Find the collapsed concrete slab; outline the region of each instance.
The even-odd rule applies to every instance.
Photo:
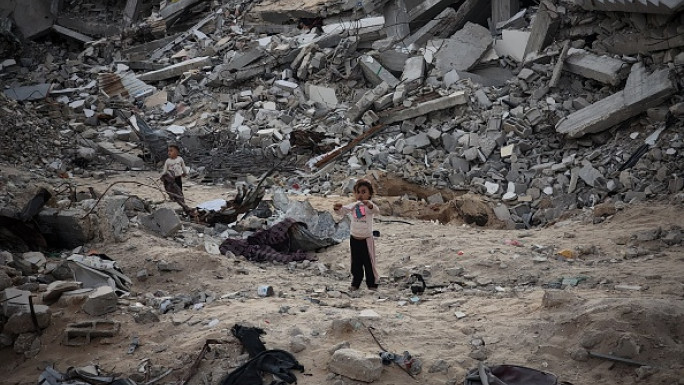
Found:
[[[606,0],[577,0],[576,3],[585,9],[590,11],[625,12],[644,13],[669,15],[674,14],[684,9],[684,0],[670,0],[652,1],[626,0],[618,2],[613,2]]]
[[[547,1],[542,1],[536,14],[531,27],[530,34],[523,57],[526,58],[529,54],[538,53],[549,44],[553,41],[560,24],[560,16],[554,5]]]
[[[435,67],[443,73],[453,70],[462,71],[467,71],[475,66],[489,49],[493,42],[490,31],[479,25],[472,23],[466,23],[465,27],[455,33],[449,38],[444,40],[435,55]]]
[[[381,117],[381,122],[385,124],[389,124],[409,119],[428,114],[428,113],[454,107],[458,105],[467,103],[467,97],[465,91],[456,91],[453,94],[418,104],[417,106],[398,111],[384,112]]]
[[[24,86],[11,88],[4,90],[4,94],[9,98],[20,101],[29,100],[38,100],[43,99],[47,96],[51,89],[52,85],[48,83],[39,84],[28,86]]]
[[[641,113],[650,108],[660,105],[676,92],[676,87],[671,78],[671,73],[669,69],[658,70],[649,75],[645,71],[643,64],[634,64],[626,85],[622,91],[605,98],[569,115],[556,124],[555,128],[558,133],[564,134],[571,138],[578,138],[587,134],[600,132],[610,128],[617,124]]]
[[[110,142],[98,142],[97,145],[99,150],[105,154],[109,156],[116,161],[134,169],[141,169],[144,167],[144,163],[142,159],[132,154],[127,153],[123,152],[112,143]]]
[[[49,31],[54,22],[54,17],[51,11],[51,4],[49,1],[37,0],[7,0],[0,2],[0,10],[6,10],[12,13],[15,24],[22,35],[26,39],[33,39]]]
[[[581,49],[569,49],[564,64],[563,68],[570,72],[611,85],[617,85],[626,77],[629,72],[627,63],[619,59],[606,56],[598,56]]]
[[[408,46],[413,45],[418,46],[424,44],[429,40],[435,38],[443,38],[449,36],[454,33],[457,29],[455,26],[457,17],[456,12],[453,8],[447,6],[439,15],[402,41],[402,45]]]
[[[525,56],[525,52],[530,35],[530,31],[521,31],[509,29],[504,29],[502,32],[502,38],[496,40],[494,46],[496,53],[500,56],[508,56],[519,62],[522,62]]]

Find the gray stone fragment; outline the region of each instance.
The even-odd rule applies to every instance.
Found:
[[[424,148],[430,145],[430,140],[426,132],[422,132],[418,134],[411,137],[406,138],[406,144],[407,146],[411,146],[415,148]]]
[[[507,206],[505,205],[499,204],[493,208],[493,210],[497,218],[502,221],[505,222],[509,221],[511,218],[510,212]]]
[[[118,298],[113,289],[109,286],[100,286],[93,291],[88,297],[83,305],[82,309],[88,314],[92,316],[99,316],[116,311]]]
[[[11,315],[4,327],[3,332],[13,334],[21,334],[35,331],[33,320],[30,310],[25,310],[20,312],[16,312]],[[33,306],[39,328],[43,329],[49,326],[51,319],[51,312],[48,306],[44,305],[35,305]]]
[[[443,204],[444,202],[444,200],[440,192],[436,193],[427,197],[426,199],[429,205],[430,204]]]
[[[579,176],[586,184],[590,186],[595,187],[596,182],[598,178],[603,178],[603,176],[598,170],[591,166],[592,165],[587,164],[579,170]]]
[[[182,227],[182,223],[174,211],[169,208],[161,208],[156,210],[151,214],[140,218],[141,223],[149,230],[159,234],[164,237],[167,237],[172,235]]]
[[[395,87],[399,84],[399,80],[386,69],[373,57],[364,55],[359,60],[361,67],[366,78],[375,86],[376,86],[384,82],[391,88]]]
[[[493,40],[490,31],[486,28],[474,23],[468,22],[463,28],[452,35],[449,39],[445,39],[440,48],[435,55],[435,67],[443,73],[446,73],[452,70],[463,71],[467,71],[476,65],[487,50],[491,47]]]
[[[56,281],[49,284],[46,291],[43,295],[43,301],[46,303],[51,303],[57,301],[64,292],[78,289],[82,286],[81,282],[71,281]]]
[[[479,105],[485,109],[487,109],[491,108],[492,104],[492,103],[486,94],[483,89],[478,89],[474,94],[477,100]]]
[[[381,377],[383,367],[380,355],[364,353],[353,349],[345,348],[334,352],[328,366],[331,372],[356,380],[366,382],[373,382]]]

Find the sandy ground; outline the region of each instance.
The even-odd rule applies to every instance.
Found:
[[[403,217],[381,216],[374,225],[381,235],[376,241],[382,285],[378,292],[345,293],[350,281],[348,243],[343,243],[316,254],[319,261],[293,268],[278,264],[259,264],[207,253],[202,245],[187,248],[178,240],[161,238],[131,226],[125,242],[86,245],[113,258],[134,281],[131,297],[122,299],[118,310],[104,318],[122,323],[117,337],[96,339],[84,347],[62,346],[63,330],[68,323],[92,319],[78,307],[53,307],[52,325],[41,335],[42,349],[37,356],[27,359],[7,348],[0,351],[0,383],[33,384],[46,364],[63,371],[72,366],[99,365],[103,372],[133,377],[142,384],[170,368],[172,372],[157,384],[178,383],[186,374],[207,339],[221,339],[227,343],[213,346],[189,384],[216,384],[245,358],[239,342],[229,333],[235,323],[262,327],[267,333],[262,338],[267,348],[292,351],[294,341],[304,341],[305,350],[293,352],[306,371],[296,374],[299,384],[355,384],[359,382],[332,373],[326,368],[333,348],[346,341],[352,349],[375,354],[381,350],[365,327],[372,325],[382,346],[396,353],[408,351],[423,362],[423,371],[413,379],[395,366],[386,366],[377,384],[462,384],[465,373],[483,359],[490,365],[507,364],[523,365],[556,374],[560,380],[576,384],[684,384],[684,246],[669,246],[660,239],[647,241],[650,231],[684,227],[684,205],[661,202],[629,205],[597,225],[590,209],[543,229],[505,230],[464,224],[456,219],[448,224]],[[155,295],[190,295],[203,292],[216,297],[201,308],[159,315],[160,322],[135,323],[131,307]],[[196,202],[229,196],[233,193],[222,187],[186,183],[186,195]],[[414,305],[403,275],[407,272],[423,273],[429,287]],[[634,366],[586,356],[588,351],[626,356],[649,366]],[[292,199],[307,199],[318,209],[329,210],[335,201],[347,201],[343,197],[297,196]],[[122,188],[160,203],[161,193],[127,184]],[[277,295],[263,299],[257,295],[258,285],[270,284]],[[180,271],[159,272],[156,265],[161,260],[178,264]],[[361,320],[363,325],[355,329],[339,326],[342,319]],[[176,238],[197,238],[194,227],[187,225]],[[131,355],[126,352],[134,335],[141,344]],[[580,281],[576,286],[556,286],[563,278]],[[152,274],[144,281],[134,279],[141,268]],[[379,317],[370,319],[359,316],[362,310],[373,310]],[[575,252],[575,258],[566,258],[556,253],[565,249]],[[95,184],[99,192],[117,177]],[[376,199],[389,212],[389,201],[380,195]],[[94,184],[92,180],[77,181],[82,187]],[[143,181],[152,174],[134,177]],[[118,179],[130,180],[132,176],[122,175]]]

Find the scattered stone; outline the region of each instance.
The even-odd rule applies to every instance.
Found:
[[[343,348],[335,351],[328,365],[329,370],[334,373],[344,376],[357,381],[370,382],[377,380],[381,377],[383,367],[381,359],[379,355],[375,354],[364,353],[353,349]]]

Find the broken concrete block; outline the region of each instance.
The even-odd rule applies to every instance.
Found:
[[[290,81],[282,80],[278,80],[274,82],[275,86],[282,89],[286,91],[292,92],[297,88],[300,86],[296,83]]]
[[[490,100],[488,96],[486,94],[483,89],[477,89],[474,94],[480,106],[485,109],[490,109],[493,104]]]
[[[528,40],[530,37],[530,31],[523,31],[504,29],[502,32],[502,39],[495,41],[494,46],[496,53],[500,56],[508,56],[519,62],[523,61]]]
[[[560,24],[560,17],[553,4],[542,1],[539,7],[531,26],[530,36],[527,42],[523,56],[525,59],[529,54],[541,52],[541,50],[551,43],[556,36],[556,33]]]
[[[399,73],[404,70],[406,60],[410,57],[409,53],[397,50],[387,49],[373,55],[381,64],[385,68],[392,72]]]
[[[377,86],[373,89],[368,91],[346,112],[346,116],[352,121],[356,121],[365,111],[369,109],[374,102],[376,100],[387,93],[389,89],[388,84],[383,82]]]
[[[416,106],[392,113],[381,117],[381,121],[386,124],[389,124],[413,118],[433,112],[457,106],[458,105],[467,103],[467,99],[465,91],[457,91],[450,95],[421,103]]]
[[[606,84],[617,85],[624,79],[628,72],[628,67],[624,61],[616,58],[605,56],[598,56],[590,53],[584,50],[573,49],[569,49],[567,58],[565,60],[563,68],[568,71],[582,76],[587,78],[596,80]]]
[[[17,288],[9,287],[0,292],[0,299],[2,306],[4,316],[8,317],[15,313],[22,312],[27,312],[30,310],[29,305],[29,296],[31,295],[30,291],[15,289]]]
[[[399,84],[399,80],[390,72],[381,65],[373,56],[364,55],[360,57],[359,61],[365,77],[370,82],[375,86],[377,86],[384,82],[391,88],[395,87]]]
[[[435,55],[435,67],[443,73],[446,73],[452,70],[463,71],[468,71],[478,63],[483,55],[488,51],[493,42],[491,34],[489,30],[477,24],[468,22],[463,28],[455,33],[449,38],[444,40],[442,46]]]
[[[368,382],[372,382],[379,379],[382,373],[383,366],[380,356],[376,354],[370,354],[347,348],[343,348],[334,352],[328,366],[329,370],[334,373],[359,381]]]
[[[361,119],[367,126],[372,126],[376,125],[379,120],[379,118],[375,112],[371,110],[367,110],[363,115]]]
[[[649,75],[645,74],[643,65],[635,64],[622,91],[607,97],[567,116],[556,124],[556,131],[571,138],[577,138],[587,134],[600,132],[610,128],[626,120],[662,103],[676,92],[676,88],[671,78],[671,74],[669,69],[658,70]]]
[[[14,264],[17,269],[21,270],[24,275],[32,275],[37,273],[42,270],[45,265],[47,261],[43,253],[39,252],[26,252],[14,259]]]
[[[20,312],[16,312],[11,315],[4,326],[3,333],[20,334],[34,331],[35,329],[31,312],[28,307],[25,310]],[[36,316],[38,326],[41,330],[49,326],[51,319],[51,312],[48,306],[44,305],[33,305],[33,309]]]
[[[430,140],[425,132],[422,132],[418,134],[407,138],[405,139],[406,146],[410,146],[414,148],[424,148],[430,145]]]
[[[116,311],[118,299],[118,297],[114,291],[114,289],[109,286],[100,286],[92,291],[81,308],[88,314],[94,316],[99,316]]]
[[[426,64],[423,56],[416,56],[410,58],[406,60],[403,72],[401,78],[401,82],[404,87],[408,91],[418,88],[423,82],[426,66]]]
[[[415,45],[419,46],[434,38],[442,38],[450,36],[458,28],[456,23],[458,19],[456,10],[451,7],[447,7],[430,21],[415,32],[402,41],[402,45],[407,46]]]
[[[383,10],[384,22],[384,33],[390,41],[395,42],[403,39],[410,34],[409,21],[409,17],[405,0],[390,0],[385,6]]]
[[[245,51],[235,52],[235,55],[230,59],[225,68],[230,71],[239,70],[260,58],[264,56],[266,53],[261,47],[257,46],[253,48]]]
[[[586,165],[579,170],[579,176],[588,186],[596,187],[596,182],[601,179],[603,179],[603,175],[596,169],[590,165]]]
[[[148,229],[159,234],[164,237],[168,237],[171,236],[182,227],[182,223],[174,211],[169,208],[161,208],[156,210],[151,214],[140,218],[141,223]]]
[[[305,89],[306,87],[306,92],[310,100],[322,104],[327,108],[332,109],[336,108],[338,104],[338,100],[336,96],[336,93],[334,88],[325,87],[307,83]]]
[[[71,281],[56,281],[49,284],[45,292],[42,297],[44,302],[49,304],[54,302],[58,300],[62,293],[69,291],[76,290],[81,288],[82,284],[81,282]]]

